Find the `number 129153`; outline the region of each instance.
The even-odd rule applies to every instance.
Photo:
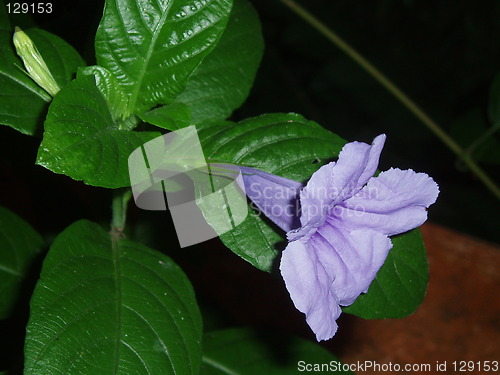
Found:
[[[45,13],[48,14],[52,13],[53,9],[53,5],[49,2],[43,3],[21,3],[15,2],[13,3],[7,3],[6,5],[8,13],[13,14],[28,14],[26,13],[35,14],[41,14]]]

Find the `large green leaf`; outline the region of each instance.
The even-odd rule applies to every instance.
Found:
[[[192,124],[199,124],[204,121],[225,119],[244,102],[252,86],[263,51],[263,41],[258,16],[248,0],[235,0],[228,25],[215,49],[207,56],[190,77],[185,91],[180,94],[176,101],[187,104],[192,110]]]
[[[9,126],[25,134],[33,135],[42,121],[50,101],[50,96],[31,79],[24,71],[23,63],[17,56],[13,45],[11,32],[0,32],[0,82],[0,124]],[[45,31],[37,29],[30,29],[25,31],[33,41],[60,87],[65,86],[72,78],[78,67],[85,64],[73,47],[57,36]]]
[[[40,235],[26,222],[8,210],[0,206],[0,320],[8,317],[18,299],[20,290],[22,283],[34,260],[39,253],[43,245],[43,241]]]
[[[45,129],[43,140],[38,151],[37,164],[41,165],[56,173],[64,174],[76,180],[82,180],[87,184],[110,188],[126,187],[130,185],[127,160],[132,151],[149,140],[161,134],[154,132],[137,132],[120,129],[118,124],[114,121],[108,103],[97,87],[93,76],[81,75],[58,93],[49,107],[49,111],[44,125]]]
[[[95,45],[98,64],[110,70],[118,79],[129,98],[129,108],[131,113],[140,113],[150,109],[159,104],[166,104],[174,99],[184,88],[188,77],[202,60],[213,48],[223,32],[230,14],[232,0],[106,0],[104,13],[96,35]]]
[[[366,319],[401,318],[413,313],[425,298],[428,281],[428,266],[425,247],[419,229],[415,229],[407,233],[392,238],[393,246],[385,262],[372,283],[367,294],[363,294],[350,306],[343,308],[343,311]]]
[[[230,329],[209,333],[204,336],[203,353],[203,363],[201,369],[201,375],[289,375],[305,373],[331,373],[354,374],[350,371],[342,371],[342,363],[334,356],[320,345],[302,339],[280,335],[276,333],[256,331],[249,329]]]
[[[268,114],[231,124],[227,123],[223,126],[217,124],[201,128],[199,134],[207,159],[253,166],[264,171],[304,183],[319,166],[337,157],[340,150],[345,143],[341,138],[326,130],[316,123],[296,114]],[[284,248],[284,233],[278,228],[271,226],[267,220],[263,220],[255,212],[251,212],[244,222],[231,231],[221,236],[222,241],[234,252],[258,268],[269,272],[276,258]]]
[[[112,236],[94,223],[87,221],[79,221],[69,227],[56,238],[44,262],[40,279],[33,294],[25,348],[25,374],[82,374],[135,374],[198,374],[201,358],[201,319],[192,287],[181,269],[167,257],[142,245]]]

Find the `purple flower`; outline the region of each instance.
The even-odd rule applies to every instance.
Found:
[[[427,208],[436,201],[439,192],[437,184],[427,174],[392,168],[374,177],[386,136],[380,135],[374,139],[372,145],[360,142],[347,143],[343,148],[337,162],[331,162],[315,172],[297,197],[300,188],[298,183],[249,168],[242,168],[247,194],[264,213],[279,226],[286,231],[289,242],[282,255],[280,269],[287,288],[296,308],[305,314],[307,322],[315,334],[318,341],[331,339],[338,329],[336,321],[341,312],[341,306],[351,305],[361,293],[365,293],[385,260],[392,245],[389,237],[419,227],[427,218]],[[288,215],[275,208],[292,204],[296,198],[300,198],[300,223],[297,223],[297,211]],[[284,192],[282,199],[272,200],[272,192]],[[253,190],[253,196],[248,193]]]

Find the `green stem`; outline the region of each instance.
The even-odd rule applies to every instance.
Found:
[[[454,153],[455,153],[495,196],[500,199],[500,189],[495,183],[470,156],[462,147],[458,144],[433,120],[411,99],[389,79],[353,48],[332,30],[301,6],[292,0],[279,0],[286,6],[317,30],[350,57],[357,63],[385,88],[424,124]]]
[[[480,136],[472,143],[470,144],[466,150],[467,153],[472,156],[476,149],[482,144],[486,141],[492,136],[499,130],[500,130],[500,122],[497,122],[485,132]]]
[[[131,189],[117,189],[113,191],[112,210],[112,232],[118,233],[122,233],[124,229],[126,221],[126,215],[128,202],[132,195]]]

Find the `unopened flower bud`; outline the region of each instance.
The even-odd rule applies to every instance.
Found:
[[[56,95],[60,88],[53,77],[42,56],[41,56],[33,42],[26,33],[16,26],[13,38],[13,42],[17,53],[22,59],[28,75],[41,87],[53,97]]]

